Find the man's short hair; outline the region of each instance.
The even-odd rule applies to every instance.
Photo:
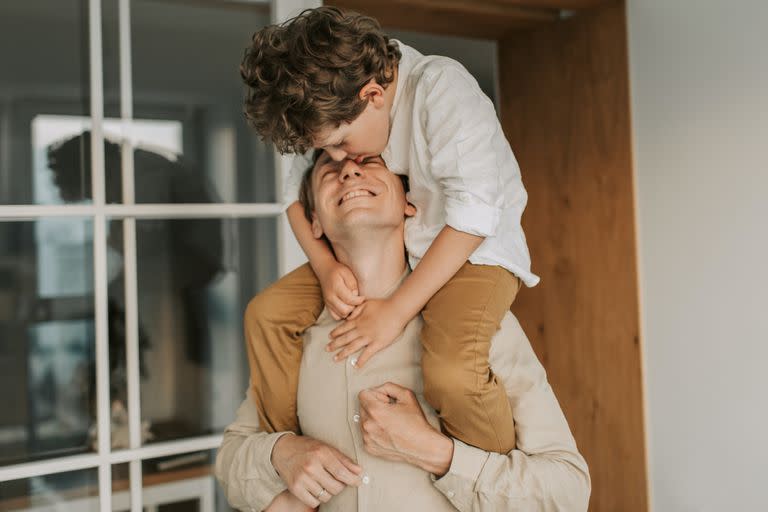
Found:
[[[309,9],[280,25],[270,25],[255,33],[240,66],[241,76],[247,87],[244,108],[246,118],[264,140],[270,140],[281,153],[304,153],[312,147],[320,131],[328,126],[335,128],[344,122],[351,122],[361,114],[367,105],[367,101],[357,97],[362,87],[372,79],[385,88],[393,81],[395,68],[401,57],[397,44],[388,37],[374,18],[328,6]]]
[[[299,190],[299,201],[303,209],[304,215],[310,223],[313,221],[313,212],[315,211],[314,194],[312,179],[315,166],[318,159],[324,150],[317,149],[313,155],[312,164],[306,169],[303,175]],[[405,192],[409,192],[409,181],[408,176],[398,174]]]

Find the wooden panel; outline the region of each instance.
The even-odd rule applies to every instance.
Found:
[[[519,160],[530,201],[523,220],[532,255],[534,271],[543,278],[538,287],[521,292],[513,308],[530,337],[564,409],[579,446],[589,464],[593,482],[591,511],[645,511],[648,507],[644,433],[633,183],[631,159],[627,43],[624,6],[615,4],[533,31],[519,33],[499,43],[502,118],[505,131]]]

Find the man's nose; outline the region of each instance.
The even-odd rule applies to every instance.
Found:
[[[341,171],[339,175],[339,179],[343,182],[352,177],[362,177],[363,173],[361,168],[354,160],[349,159],[345,160]]]

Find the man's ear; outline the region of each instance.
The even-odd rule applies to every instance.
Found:
[[[311,226],[312,234],[316,239],[320,239],[324,235],[322,227],[319,222],[316,214],[314,212],[312,215],[312,221]]]
[[[404,212],[406,217],[413,217],[416,213],[416,207],[412,204],[411,203],[406,201],[406,204]]]
[[[362,100],[366,100],[373,104],[375,107],[380,108],[384,105],[384,89],[381,85],[377,83],[375,79],[371,79],[367,84],[362,87],[359,93],[359,98]]]

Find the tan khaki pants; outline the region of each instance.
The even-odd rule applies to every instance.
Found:
[[[488,360],[491,339],[499,328],[501,320],[510,307],[520,287],[520,279],[502,267],[466,264],[432,297],[423,310],[424,325],[422,333],[423,352],[422,361],[425,397],[440,415],[444,432],[469,444],[490,451],[505,453],[515,447],[515,432],[511,409],[503,386],[490,371]],[[298,377],[303,345],[302,333],[315,322],[323,307],[320,285],[310,266],[305,264],[282,278],[253,299],[247,307],[244,321],[247,351],[251,372],[251,384],[261,424],[269,432],[289,430],[298,432],[296,405]]]

